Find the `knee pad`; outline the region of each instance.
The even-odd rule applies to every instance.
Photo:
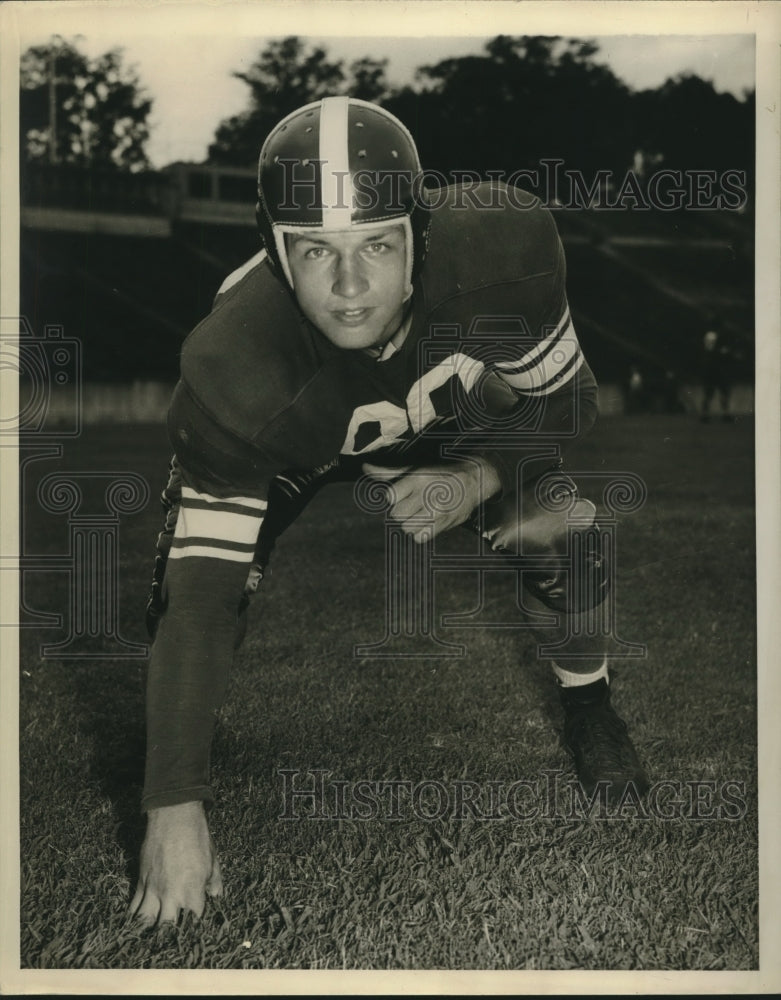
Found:
[[[567,528],[566,524],[557,541],[560,546],[556,554],[552,554],[550,572],[545,569],[523,572],[524,586],[544,604],[554,610],[570,614],[576,614],[598,607],[606,597],[610,586],[610,563],[604,550],[602,530],[595,521],[589,528]]]
[[[519,508],[517,497],[505,498],[501,503],[498,516],[483,534],[494,550],[511,552],[516,555],[533,557],[537,566],[528,570],[522,570],[524,586],[544,604],[554,610],[569,613],[577,613],[596,607],[604,600],[609,588],[609,560],[603,550],[603,534],[595,520],[596,508],[590,501],[578,497],[576,484],[566,475],[558,473],[541,478],[524,490]]]

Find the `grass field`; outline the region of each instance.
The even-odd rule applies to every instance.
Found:
[[[40,644],[64,637],[57,629],[23,632],[20,729],[21,753],[22,967],[35,968],[567,969],[738,970],[758,968],[758,927],[753,429],[752,420],[706,425],[687,415],[604,419],[586,445],[581,468],[633,471],[649,486],[643,509],[619,518],[617,620],[621,638],[647,645],[647,656],[614,667],[614,697],[655,782],[666,782],[689,803],[669,820],[631,806],[612,818],[551,813],[544,795],[547,770],[571,779],[570,760],[561,742],[557,696],[526,630],[444,629],[441,637],[467,645],[466,657],[355,659],[352,647],[382,638],[384,570],[382,519],[356,511],[348,485],[324,492],[280,543],[235,666],[212,755],[217,803],[210,820],[223,865],[227,895],[207,905],[204,920],[145,934],[124,922],[144,826],[139,811],[143,747],[144,660],[61,660],[40,656]],[[88,428],[80,440],[66,444],[63,462],[35,462],[28,473],[28,551],[53,553],[67,550],[67,520],[41,513],[35,501],[35,479],[53,469],[135,471],[148,479],[153,498],[145,510],[120,521],[121,630],[125,639],[143,642],[142,617],[159,518],[156,496],[165,474],[168,447],[160,428]],[[400,819],[321,818],[285,820],[281,769],[328,771],[327,781],[476,782],[531,782],[532,818],[487,819],[482,814],[430,819],[403,805]],[[28,605],[40,611],[68,608],[63,574],[35,573],[27,581]],[[467,611],[476,603],[476,577],[460,572],[438,586],[436,613]],[[515,620],[513,580],[497,576],[485,593],[486,620]],[[446,541],[447,552],[469,546],[465,533]]]

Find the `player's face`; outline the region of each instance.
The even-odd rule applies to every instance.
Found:
[[[335,346],[345,349],[366,349],[384,345],[401,325],[404,311],[406,276],[406,240],[402,225],[391,225],[388,229],[367,234],[351,230],[287,236],[287,252],[297,300],[304,314]]]

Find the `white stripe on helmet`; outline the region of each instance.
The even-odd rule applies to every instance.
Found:
[[[324,229],[336,230],[349,228],[351,224],[352,205],[348,145],[348,119],[349,99],[345,97],[323,98],[320,115],[319,152],[321,179],[322,225]]]
[[[352,215],[354,190],[349,165],[349,107],[359,107],[383,114],[392,119],[405,136],[414,151],[417,169],[421,169],[414,141],[408,129],[399,120],[375,104],[357,99],[343,96],[321,99],[291,113],[276,126],[277,130],[302,113],[320,107],[319,148],[322,221],[320,225],[310,226],[293,223],[271,223],[278,258],[290,287],[295,289],[285,241],[285,234],[304,234],[308,232],[346,231],[358,226],[362,231],[369,232],[386,228],[393,224],[402,224],[406,238],[406,301],[412,294],[413,251],[414,243],[410,216],[406,213],[368,222],[353,223]]]

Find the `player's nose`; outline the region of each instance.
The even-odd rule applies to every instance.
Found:
[[[369,283],[364,274],[360,260],[348,254],[343,254],[336,261],[334,281],[332,288],[334,294],[344,298],[354,299],[364,293],[369,287]]]

